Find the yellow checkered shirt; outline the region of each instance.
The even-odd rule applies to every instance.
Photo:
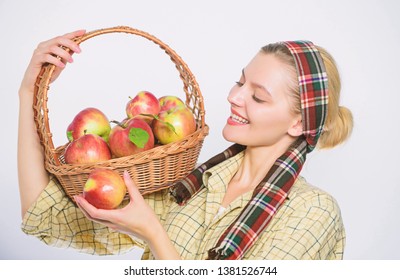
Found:
[[[345,232],[339,208],[334,198],[327,193],[307,183],[304,178],[299,177],[291,189],[289,196],[254,245],[246,253],[242,259],[342,259],[345,241]],[[243,152],[212,168],[205,173],[203,179],[205,187],[189,200],[186,205],[180,206],[174,203],[166,190],[144,196],[160,219],[171,240],[183,259],[206,259],[207,251],[214,246],[219,238],[225,230],[241,212],[251,197],[251,191],[234,200],[222,213],[219,213],[221,202],[224,196],[228,183],[237,170],[243,157]],[[85,253],[102,255],[109,254],[120,254],[126,252],[135,246],[144,247],[143,259],[153,259],[152,254],[144,243],[130,236],[113,231],[102,225],[89,221],[66,195],[56,180],[51,180],[36,202],[32,205],[24,217],[22,224],[22,230],[27,234],[36,236],[48,245],[65,248],[73,248]]]

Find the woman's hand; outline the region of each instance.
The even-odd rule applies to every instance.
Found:
[[[90,204],[81,196],[76,196],[75,199],[79,207],[87,218],[95,222],[97,222],[107,226],[112,229],[126,234],[135,236],[147,242],[150,249],[156,259],[180,259],[180,256],[154,212],[145,201],[126,170],[124,173],[124,180],[128,190],[130,198],[130,202],[124,207],[119,209],[109,210],[98,209]]]
[[[130,199],[129,203],[125,207],[111,210],[98,209],[89,203],[81,196],[76,196],[75,199],[79,207],[88,219],[105,225],[114,230],[131,235],[133,235],[145,241],[151,241],[153,237],[161,226],[159,221],[153,210],[147,205],[139,191],[129,175],[125,170],[124,175],[124,180],[128,190]]]
[[[85,30],[78,30],[43,42],[38,45],[33,54],[30,62],[27,68],[21,84],[21,89],[28,90],[33,92],[36,80],[43,64],[47,63],[54,64],[56,68],[52,76],[52,81],[54,81],[65,67],[67,63],[73,62],[72,54],[81,52],[79,45],[73,41],[74,38],[85,34]],[[70,49],[68,53],[63,47]]]

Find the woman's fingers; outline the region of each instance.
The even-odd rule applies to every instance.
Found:
[[[87,31],[83,29],[79,29],[81,30],[77,30],[69,33],[64,34],[63,36],[67,38],[72,39],[76,37],[78,37],[84,35],[86,32]]]
[[[72,53],[74,52],[70,52],[68,51],[64,48],[60,46],[56,46],[54,45],[50,47],[50,53],[54,56],[59,57],[65,61],[71,63],[73,62]]]
[[[125,171],[123,176],[130,198],[130,202],[121,208],[110,210],[98,209],[85,200],[82,195],[76,196],[75,201],[86,217],[91,220],[105,225],[114,230],[136,236],[142,239],[147,239],[148,234],[151,233],[153,225],[159,223],[159,222],[152,209],[147,205],[138,189],[127,171]]]
[[[84,30],[79,30],[69,33],[66,34],[60,37],[58,37],[58,41],[59,45],[69,48],[72,51],[76,53],[80,53],[81,51],[81,50],[78,44],[74,41],[72,40],[75,38],[83,35],[87,32]]]
[[[95,207],[88,202],[83,197],[79,196],[75,196],[75,200],[78,206],[82,211],[87,218],[94,221],[104,224],[108,226],[113,225],[110,221],[111,218],[112,220],[112,211],[114,210],[107,210],[99,209]]]
[[[57,66],[52,76],[51,81],[52,82],[57,78],[66,65],[66,63],[72,63],[73,59],[72,57],[73,53],[80,53],[81,51],[79,46],[73,39],[80,36],[84,35],[86,31],[84,30],[79,30],[63,35],[41,43],[38,47],[36,51],[43,54],[48,55],[45,59],[38,63],[42,64],[47,62]]]
[[[35,52],[40,56],[42,55],[44,57],[40,61],[50,63],[62,68],[65,67],[65,63],[68,62],[70,63],[73,62],[72,54],[81,52],[79,45],[71,39],[84,34],[84,30],[74,32],[65,35],[57,37],[39,44]],[[57,60],[53,59],[54,56]],[[66,50],[68,47],[69,51]]]
[[[49,63],[61,68],[65,68],[66,64],[65,62],[64,64],[65,59],[56,56],[51,54],[43,54],[43,59],[41,60],[45,63]]]
[[[85,216],[85,217],[94,222],[102,224],[108,227],[113,230],[128,234],[132,234],[133,233],[123,227],[122,228],[120,223],[124,221],[124,217],[121,217],[121,212],[117,210],[106,210],[98,209],[89,203],[81,196],[75,196],[75,200],[78,206]]]
[[[58,36],[54,38],[44,42],[40,43],[38,47],[39,49],[43,48],[45,49],[51,46],[55,45],[59,46],[63,46],[69,49],[74,52],[79,53],[81,50],[79,46],[73,39],[77,37],[81,36],[85,34],[85,30],[79,30],[60,36]]]
[[[134,202],[134,200],[139,198],[140,196],[141,198],[141,192],[140,194],[139,190],[133,181],[131,177],[127,171],[125,170],[123,175],[125,184],[126,184],[128,192],[130,197],[130,201],[133,202]]]

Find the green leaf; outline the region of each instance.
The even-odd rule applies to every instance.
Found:
[[[178,135],[175,129],[175,128],[171,123],[167,122],[163,122],[166,126],[174,132],[174,134]]]
[[[73,141],[73,134],[72,136],[73,132],[74,131],[67,131],[67,137],[70,143],[71,142]]]
[[[174,126],[171,123],[161,120],[158,115],[148,114],[141,113],[140,115],[146,116],[148,117],[152,117],[152,118],[157,120],[158,121],[159,121],[164,124],[177,135],[177,133]]]
[[[138,147],[140,148],[144,148],[150,137],[148,132],[143,129],[139,128],[131,128],[129,132],[129,137],[130,141]]]

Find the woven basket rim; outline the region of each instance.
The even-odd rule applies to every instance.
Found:
[[[157,156],[156,159],[158,159],[179,153],[174,146],[179,145],[179,143],[174,142],[168,144],[155,147],[149,150],[138,153],[132,155],[119,158],[114,158],[109,160],[103,161],[99,161],[95,163],[91,163],[71,164],[64,163],[57,165],[46,162],[46,166],[54,171],[54,170],[58,170],[59,174],[63,174],[64,170],[71,169],[76,169],[76,172],[68,172],[71,174],[89,173],[91,169],[99,167],[108,168],[113,168],[104,166],[106,164],[113,164],[120,163],[122,159],[124,162],[128,162],[122,165],[130,166],[130,162],[134,162],[137,164],[141,164],[146,162],[150,158],[156,158],[151,154],[157,154],[157,151],[164,151],[162,156]],[[182,141],[186,141],[191,138],[198,139],[199,135],[208,135],[209,129],[208,125],[205,125],[204,127],[185,137]],[[55,150],[63,150],[67,147],[69,143],[67,143],[59,147]],[[192,148],[197,143],[193,143],[187,147]],[[139,159],[141,158],[145,158],[148,155],[147,159]],[[82,169],[87,170],[82,172]]]

